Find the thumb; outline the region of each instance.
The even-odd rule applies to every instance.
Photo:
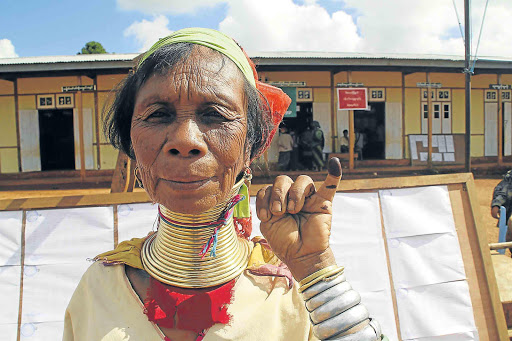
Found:
[[[316,194],[323,198],[327,200],[332,201],[336,192],[338,186],[342,176],[342,170],[340,162],[338,158],[334,157],[329,160],[328,165],[328,174],[325,180],[319,189]]]

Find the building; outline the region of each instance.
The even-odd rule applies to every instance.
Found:
[[[293,100],[284,123],[299,134],[311,120],[318,121],[324,132],[326,153],[339,152],[342,132],[352,124],[350,111],[337,109],[337,88],[362,87],[368,90],[368,110],[355,110],[353,116],[354,132],[360,132],[365,141],[359,161],[349,167],[348,172],[387,167],[399,167],[406,170],[436,168],[463,168],[465,157],[465,127],[464,60],[458,57],[413,55],[380,55],[309,52],[256,53],[252,58],[256,63],[261,80],[283,88]],[[117,152],[105,140],[102,130],[102,110],[109,102],[110,92],[129,71],[136,54],[103,54],[67,56],[0,59],[0,180],[28,177],[35,178],[54,172],[84,178],[111,174],[117,159]],[[471,155],[473,164],[491,166],[512,164],[512,59],[479,59],[472,78]],[[432,122],[432,154],[430,163],[428,156],[428,135],[429,115]],[[274,143],[265,158],[271,164],[277,161],[277,149]]]

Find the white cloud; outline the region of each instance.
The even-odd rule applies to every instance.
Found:
[[[344,0],[344,6],[348,11],[337,11],[331,14],[316,0],[303,0],[295,2],[287,0],[117,0],[120,8],[138,10],[145,13],[171,13],[175,15],[193,12],[201,8],[223,3],[227,4],[227,15],[223,18],[219,18],[219,29],[234,38],[249,51],[340,51],[370,53],[410,53],[456,55],[463,56],[464,50],[452,1],[444,0],[389,0],[385,1],[365,0]],[[478,55],[483,56],[499,56],[512,57],[512,32],[503,25],[512,19],[512,1],[491,2],[488,8]],[[144,51],[159,38],[171,32],[167,27],[169,21],[161,14],[150,21],[144,20],[132,24],[125,32],[126,36],[134,35]],[[485,0],[473,0],[472,5],[473,27],[473,50],[475,52]],[[463,0],[455,0],[460,19],[463,20]]]
[[[117,0],[117,3],[120,8],[124,10],[135,10],[143,13],[155,15],[165,13],[181,14],[193,12],[200,8],[216,6],[219,3],[224,3],[227,1],[221,0],[149,0]]]
[[[124,30],[124,34],[126,37],[130,36],[134,36],[137,43],[141,46],[138,52],[142,52],[147,50],[159,39],[165,37],[173,32],[167,28],[169,21],[164,15],[159,15],[154,18],[153,21],[144,20],[134,23]]]
[[[464,56],[464,47],[452,1],[440,0],[423,0],[419,1],[401,0],[376,1],[370,0],[346,0],[345,4],[349,7],[355,9],[359,15],[357,23],[361,33],[363,42],[361,46],[362,51],[367,52],[414,53],[456,55]],[[512,39],[512,32],[503,28],[503,22],[508,22],[512,16],[512,2],[491,2],[487,12],[479,51],[478,55],[512,56],[512,48],[509,43]],[[472,1],[473,51],[475,51],[482,17],[485,0]],[[460,19],[464,25],[463,0],[455,0]],[[448,32],[457,32],[452,38],[443,39]]]
[[[15,48],[11,41],[8,39],[0,39],[0,58],[14,58],[19,56],[15,53]]]
[[[269,51],[273,50],[290,51],[320,51],[324,50],[337,51],[355,51],[360,41],[355,24],[351,16],[341,11],[335,13],[331,15],[322,7],[309,0],[307,5],[299,5],[289,0],[240,0],[231,2],[227,16],[219,25],[219,29],[234,38],[249,51]]]

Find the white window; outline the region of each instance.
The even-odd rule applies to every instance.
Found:
[[[451,123],[451,103],[443,102],[431,102],[432,122],[432,134],[452,134]],[[422,114],[422,134],[428,134],[428,118],[429,114],[428,109],[428,102],[421,102]]]

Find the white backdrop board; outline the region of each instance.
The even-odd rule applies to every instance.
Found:
[[[379,320],[386,335],[392,340],[443,341],[496,340],[505,339],[507,331],[485,236],[474,213],[474,187],[471,174],[382,179],[342,181],[335,197],[331,245],[338,263],[345,266],[347,279],[360,293],[372,316]],[[154,228],[157,209],[143,192],[101,195],[9,200],[0,200],[0,289],[6,296],[0,315],[0,334],[4,340],[57,340],[61,337],[65,307],[82,274],[89,264],[88,260],[103,251],[111,249],[120,241],[136,237],[143,237]],[[254,236],[259,234],[258,218],[253,214]],[[261,186],[253,185],[251,191],[254,195]]]

